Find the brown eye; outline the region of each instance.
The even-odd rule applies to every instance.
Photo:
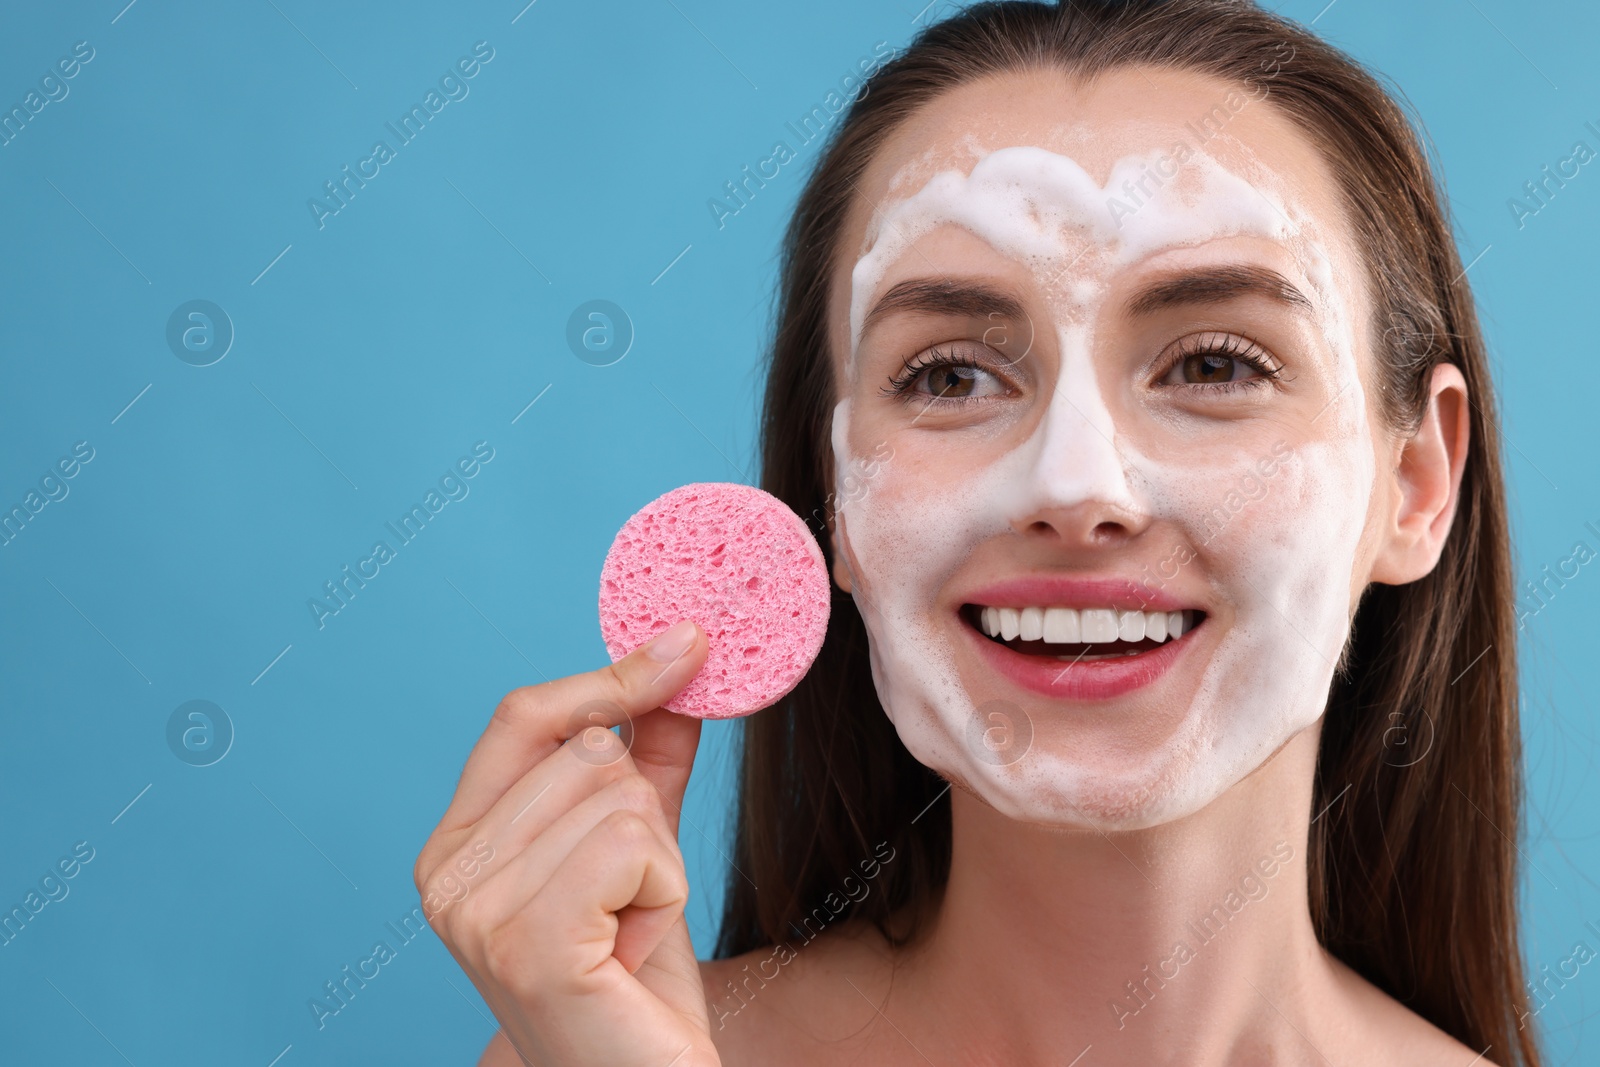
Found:
[[[1230,386],[1253,387],[1265,385],[1280,375],[1273,358],[1252,341],[1232,334],[1212,333],[1185,339],[1181,349],[1160,379],[1159,385],[1182,387],[1225,387]]]
[[[1258,377],[1259,372],[1233,356],[1215,352],[1191,354],[1182,361],[1181,368],[1183,379],[1186,384],[1220,384],[1246,377]]]
[[[979,371],[973,367],[954,365],[930,367],[927,373],[928,391],[931,395],[944,398],[958,398],[971,396],[977,384]]]
[[[978,365],[973,358],[935,348],[907,363],[900,373],[891,379],[882,391],[885,395],[906,398],[920,398],[927,403],[980,401],[1005,395],[1008,391],[1006,382],[995,373]]]

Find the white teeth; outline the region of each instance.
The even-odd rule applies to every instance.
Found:
[[[1021,610],[1019,629],[1019,635],[1022,640],[1039,640],[1043,635],[1044,608],[1030,606]]]
[[[1120,612],[1118,618],[1118,631],[1120,638],[1124,641],[1140,641],[1146,636],[1146,618],[1143,612],[1135,611]]]
[[[1156,612],[1147,615],[1145,621],[1145,637],[1158,642],[1162,642],[1168,637],[1168,613]]]
[[[1119,630],[1116,613],[1108,609],[1084,609],[1081,613],[1081,640],[1085,643],[1108,643],[1119,640]]]
[[[1080,619],[1079,612],[1075,609],[1051,607],[1045,610],[1042,636],[1044,641],[1051,643],[1077,643],[1081,642]]]
[[[1013,608],[999,608],[1000,635],[1003,640],[1011,640],[1017,637],[1020,632],[1020,612]]]
[[[1146,639],[1159,643],[1179,637],[1193,627],[1193,613],[1184,611],[1160,612],[1118,611],[1107,609],[1081,609],[1033,606],[1019,608],[984,606],[979,612],[980,628],[986,635],[1008,641],[1019,638],[1025,641],[1041,640],[1055,644],[1134,642]]]

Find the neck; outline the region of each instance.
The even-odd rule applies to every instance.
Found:
[[[1305,858],[1318,729],[1298,735],[1263,766],[1198,813],[1173,823],[1135,832],[1060,832],[1011,821],[960,789],[952,790],[953,856],[951,875],[930,934],[904,978],[928,996],[928,1034],[951,1034],[955,1047],[992,1049],[997,1063],[1071,1062],[1087,1045],[1096,1048],[1094,1062],[1222,1063],[1279,1039],[1310,998],[1327,994],[1334,973],[1314,934],[1309,915]]]

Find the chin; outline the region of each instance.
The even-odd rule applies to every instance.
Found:
[[[1013,821],[1052,830],[1093,832],[1136,831],[1179,820],[1204,808],[1249,772],[1221,781],[1194,763],[1195,752],[1181,752],[1137,766],[1106,766],[1077,761],[1061,753],[1034,750],[1016,764],[1002,768],[969,761],[950,761],[948,766],[937,766],[938,754],[912,753],[991,809]]]
[[[1255,643],[1227,641],[1223,630],[1208,634],[1203,623],[1184,636],[1195,654],[1189,664],[1175,663],[1159,682],[1112,700],[1060,701],[1007,683],[980,660],[935,682],[930,670],[913,685],[884,673],[876,650],[872,656],[875,684],[900,737],[913,756],[1003,816],[1022,824],[1064,831],[1110,832],[1143,830],[1185,818],[1204,809],[1272,759],[1292,739],[1321,718],[1320,673],[1301,663],[1300,683],[1291,685],[1283,672],[1293,655],[1266,655]],[[944,629],[945,646],[953,650],[974,637]],[[1240,684],[1256,674],[1261,684]],[[1233,684],[1218,685],[1220,674]]]

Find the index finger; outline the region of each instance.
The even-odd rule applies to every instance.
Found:
[[[698,673],[710,649],[702,630],[691,620],[683,620],[634,651],[605,667],[514,690],[502,700],[468,758],[452,801],[441,821],[441,828],[469,825],[477,821],[528,770],[557,750],[569,738],[589,726],[610,727],[656,709],[676,694]]]

